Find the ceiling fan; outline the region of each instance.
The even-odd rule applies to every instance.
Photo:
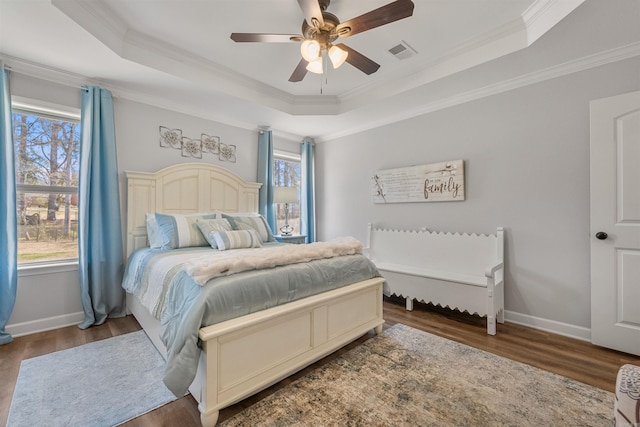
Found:
[[[402,19],[412,16],[414,5],[411,0],[398,0],[349,20],[341,23],[336,16],[326,11],[331,0],[297,0],[300,7],[305,17],[302,24],[302,34],[232,33],[230,38],[236,42],[266,42],[271,43],[294,42],[301,42],[301,50],[302,58],[290,77],[289,82],[297,82],[302,81],[308,71],[321,74],[323,69],[322,59],[324,51],[335,69],[346,62],[365,73],[371,74],[377,71],[380,65],[343,43],[333,44],[339,37],[344,38]]]

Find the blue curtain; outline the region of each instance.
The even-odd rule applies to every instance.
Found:
[[[0,61],[0,149],[1,153],[0,166],[0,199],[4,205],[0,212],[0,223],[3,227],[0,237],[0,257],[1,261],[0,268],[0,344],[7,344],[13,340],[12,336],[4,330],[13,310],[16,296],[17,284],[17,230],[16,207],[16,189],[13,132],[12,122],[11,99],[9,87],[9,71],[4,69],[4,65]]]
[[[264,216],[273,232],[277,232],[277,226],[273,201],[274,190],[273,167],[273,149],[272,132],[269,130],[260,130],[258,140],[258,182],[262,183],[259,193],[259,213]]]
[[[94,86],[82,87],[81,116],[80,176],[78,194],[79,220],[78,238],[79,250],[79,272],[81,296],[85,319],[78,327],[85,329],[92,325],[100,325],[109,317],[121,317],[125,315],[125,294],[121,286],[124,268],[120,204],[115,131],[112,97],[109,91]]]
[[[316,233],[315,224],[315,152],[314,142],[309,139],[305,139],[301,144],[301,195],[300,208],[301,234],[306,235],[306,242],[309,243],[315,242]]]

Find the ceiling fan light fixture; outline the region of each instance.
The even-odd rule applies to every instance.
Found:
[[[333,46],[328,50],[328,55],[333,65],[333,68],[336,69],[342,65],[346,60],[348,56],[348,52],[342,49],[337,46]]]
[[[331,61],[334,68],[338,68],[345,62],[368,75],[376,72],[381,66],[347,45],[339,43],[333,48],[333,43],[339,38],[352,36],[394,22],[411,17],[415,6],[413,0],[396,0],[351,19],[343,22],[335,15],[327,11],[331,0],[298,0],[298,5],[304,15],[301,28],[301,34],[245,33],[231,33],[231,39],[236,42],[260,42],[277,43],[300,42],[301,59],[288,80],[291,82],[301,82],[308,72],[323,74],[329,67],[321,61],[324,55]]]
[[[323,68],[322,57],[319,57],[314,60],[309,62],[306,68],[308,71],[317,74],[323,74]]]
[[[319,58],[320,57],[321,49],[320,43],[318,41],[311,39],[305,39],[302,43],[300,48],[302,56],[306,61],[311,62]]]

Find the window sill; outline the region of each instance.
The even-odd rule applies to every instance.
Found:
[[[36,263],[28,265],[18,265],[18,277],[31,276],[37,275],[52,274],[66,272],[78,271],[78,260],[68,260],[70,261],[65,261],[46,263]]]

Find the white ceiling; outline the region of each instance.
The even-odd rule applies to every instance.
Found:
[[[12,67],[58,74],[71,81],[80,80],[103,85],[119,95],[237,126],[254,129],[265,124],[290,137],[311,136],[321,140],[354,129],[366,128],[384,112],[386,102],[439,79],[528,47],[585,0],[415,0],[414,16],[340,40],[381,65],[377,72],[368,76],[348,64],[321,76],[309,73],[302,82],[292,83],[287,80],[300,59],[299,45],[295,43],[235,43],[229,38],[231,32],[249,32],[299,34],[304,14],[294,0],[0,0],[0,53]],[[386,4],[391,0],[333,0],[327,10],[345,21]],[[387,50],[403,41],[417,51],[417,55],[405,60],[398,60]]]

